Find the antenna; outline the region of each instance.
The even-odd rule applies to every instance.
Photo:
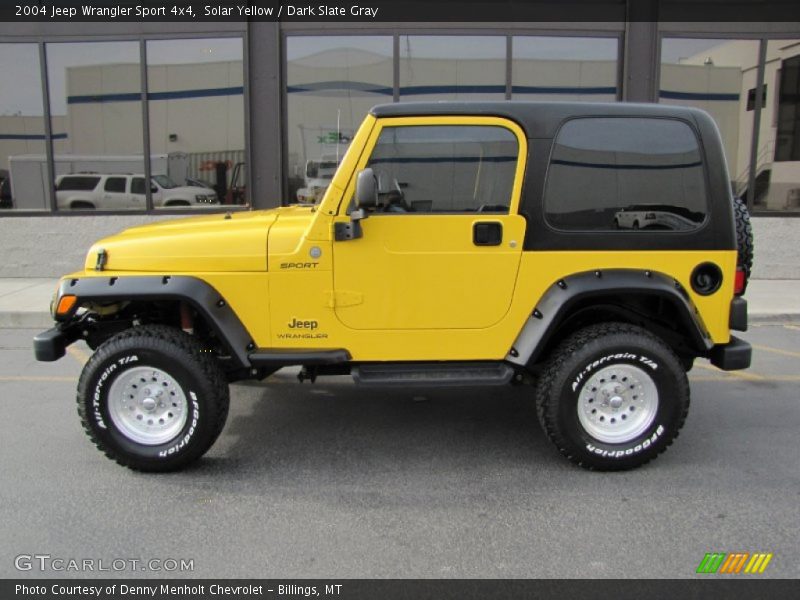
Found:
[[[341,109],[337,109],[337,128],[336,151],[336,163],[338,168],[339,162],[339,147],[341,138],[340,127],[340,119]]]

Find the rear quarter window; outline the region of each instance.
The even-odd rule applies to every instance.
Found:
[[[702,155],[696,134],[687,123],[674,119],[633,117],[576,118],[566,122],[560,129],[555,140],[546,179],[544,207],[547,222],[556,229],[575,231],[686,231],[698,228],[706,220],[707,210],[706,186]]]
[[[57,186],[57,191],[91,191],[95,189],[100,178],[99,177],[85,176],[69,176],[61,179]]]

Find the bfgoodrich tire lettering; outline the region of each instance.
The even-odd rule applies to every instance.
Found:
[[[227,415],[229,402],[228,387],[219,365],[190,335],[170,327],[152,325],[131,329],[112,338],[100,346],[86,365],[79,381],[77,398],[78,412],[85,430],[96,446],[110,458],[129,468],[145,471],[167,471],[179,469],[203,455],[213,443],[223,428]]]
[[[537,385],[537,414],[545,433],[564,456],[582,467],[601,470],[619,470],[635,468],[653,459],[671,444],[685,421],[689,404],[689,387],[685,372],[674,352],[659,339],[642,328],[622,323],[605,323],[588,327],[573,334],[555,350]]]

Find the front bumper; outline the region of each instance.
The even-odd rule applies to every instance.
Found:
[[[747,342],[732,335],[729,344],[720,344],[713,347],[709,355],[709,359],[713,365],[723,370],[728,371],[746,369],[750,367],[752,355],[752,346]]]
[[[39,361],[51,362],[61,359],[65,354],[66,348],[80,337],[80,333],[79,328],[73,327],[61,327],[57,326],[41,333],[35,336],[33,341],[35,357]]]

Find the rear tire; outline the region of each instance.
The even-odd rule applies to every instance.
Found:
[[[148,325],[127,330],[102,343],[86,365],[79,380],[77,396],[78,412],[85,431],[98,448],[119,464],[139,471],[173,471],[184,467],[204,454],[220,434],[227,417],[229,402],[229,390],[224,374],[213,356],[205,351],[195,338],[174,328],[158,325]]]
[[[690,400],[688,380],[678,356],[658,338],[640,327],[622,323],[602,323],[577,331],[557,347],[538,382],[536,393],[537,415],[547,436],[564,456],[581,467],[599,470],[624,470],[638,467],[652,460],[673,442],[686,418]]]

